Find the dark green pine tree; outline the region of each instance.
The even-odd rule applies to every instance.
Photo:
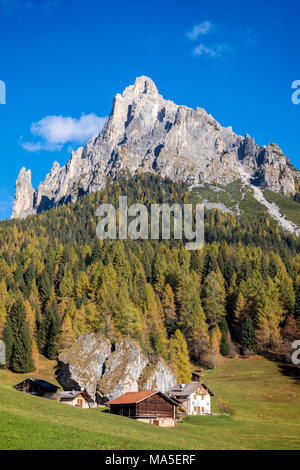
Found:
[[[97,239],[94,244],[91,256],[91,263],[98,261],[102,259],[102,252],[99,240]]]
[[[300,329],[300,278],[298,275],[295,284],[295,298],[294,315],[298,326]]]
[[[25,298],[29,298],[31,292],[32,286],[32,282],[36,277],[36,272],[35,267],[32,261],[31,261],[24,275],[24,283],[25,281],[24,294]]]
[[[227,322],[225,318],[223,318],[219,326],[222,336],[221,338],[220,351],[223,356],[228,356],[230,349],[230,347],[228,339],[228,326]]]
[[[253,325],[251,318],[247,318],[243,326],[242,339],[242,349],[244,353],[251,353],[256,354],[257,350],[256,346],[256,342],[255,333]]]
[[[40,313],[37,308],[36,313],[36,329],[37,327],[36,341],[39,352],[42,353],[43,351],[44,344],[45,338],[44,324],[43,319],[41,313]]]
[[[211,252],[208,251],[205,256],[204,265],[204,278],[206,278],[210,272],[211,273],[212,271],[216,271],[219,267],[217,259],[215,254]]]
[[[43,306],[44,307],[50,296],[51,288],[51,283],[48,275],[46,271],[44,270],[38,279],[38,287],[40,299]]]
[[[6,367],[10,367],[11,358],[12,354],[13,346],[13,335],[12,324],[10,316],[8,316],[6,322],[5,327],[3,333],[3,342],[4,340],[6,351],[5,349],[6,355]]]
[[[32,354],[31,340],[30,331],[26,323],[26,314],[23,301],[19,296],[13,306],[10,316],[10,328],[12,329],[13,337],[12,347],[10,359],[10,369],[17,373],[23,373],[30,372],[35,370]]]
[[[44,316],[43,326],[42,330],[44,334],[44,338],[45,342],[44,347],[44,352],[45,356],[49,359],[54,359],[57,354],[57,346],[60,332],[61,322],[58,312],[56,303],[52,301],[51,305],[46,308]]]

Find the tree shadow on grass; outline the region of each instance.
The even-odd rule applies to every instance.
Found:
[[[283,360],[284,354],[280,354],[269,352],[264,354],[265,357],[269,360],[276,363],[277,366],[280,372],[287,377],[288,377],[293,380],[294,384],[300,385],[300,366],[297,366],[291,363],[285,362],[283,362]]]
[[[300,385],[300,369],[299,367],[292,364],[285,364],[281,363],[277,365],[279,369],[282,374],[292,379],[295,384]]]

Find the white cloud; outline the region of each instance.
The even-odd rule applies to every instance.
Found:
[[[196,25],[193,28],[188,34],[189,39],[193,40],[197,39],[200,35],[205,35],[211,31],[212,27],[212,23],[209,21],[204,21],[203,23]]]
[[[224,43],[222,44],[218,44],[211,46],[206,46],[203,44],[198,45],[193,51],[193,54],[199,56],[203,55],[207,55],[214,58],[219,58],[224,52],[228,52],[230,49],[228,45]]]
[[[235,31],[231,29],[230,30],[222,25],[211,22],[206,20],[202,23],[194,25],[192,29],[187,33],[187,37],[192,41],[199,40],[203,41],[192,50],[194,56],[206,56],[214,58],[220,58],[224,53],[228,52],[233,53],[242,47],[257,46],[258,43],[250,28]],[[209,40],[206,39],[208,35]]]
[[[33,142],[25,142],[20,145],[26,150],[30,152],[33,152],[42,150],[42,143],[40,142],[35,143]]]
[[[32,142],[21,142],[21,146],[27,151],[32,152],[43,150],[52,151],[61,150],[64,144],[68,143],[80,144],[85,142],[94,135],[98,134],[103,127],[106,120],[106,118],[97,116],[97,115],[93,113],[88,115],[82,115],[79,120],[71,117],[55,116],[47,116],[39,121],[31,124],[31,132],[34,136],[43,139]]]

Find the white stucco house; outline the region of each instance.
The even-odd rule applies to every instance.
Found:
[[[187,414],[192,415],[202,415],[211,413],[211,398],[214,394],[207,386],[204,382],[192,382],[188,384],[178,384],[169,391],[169,395],[179,401]]]
[[[59,402],[64,403],[72,406],[76,406],[82,408],[89,408],[94,407],[94,403],[90,398],[86,392],[80,391],[76,391],[72,390],[74,391],[69,391],[57,392],[56,397],[61,401]]]

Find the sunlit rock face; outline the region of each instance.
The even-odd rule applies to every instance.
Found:
[[[29,169],[28,171],[23,167],[20,171],[19,175],[16,182],[15,189],[15,196],[12,213],[12,218],[23,218],[32,213],[35,213],[34,206],[34,196],[35,192],[32,186],[31,181],[31,172]]]
[[[235,134],[231,127],[224,128],[202,108],[192,109],[163,98],[150,78],[143,76],[137,78],[134,84],[126,88],[122,94],[118,94],[114,97],[112,111],[104,127],[99,134],[90,139],[86,145],[73,152],[68,162],[61,168],[56,161],[50,172],[36,190],[32,189],[30,174],[22,169],[16,184],[15,198],[12,217],[25,217],[29,214],[36,213],[69,201],[75,201],[80,195],[96,191],[104,187],[108,176],[114,181],[123,169],[127,169],[133,174],[139,170],[148,171],[177,180],[189,181],[193,183],[203,182],[225,184],[239,179],[241,167],[249,173],[255,183],[286,195],[295,195],[295,180],[299,179],[300,175],[276,144],[260,147],[248,134],[244,137]]]
[[[111,342],[102,335],[94,333],[89,333],[80,335],[72,346],[62,351],[59,355],[56,377],[61,386],[66,390],[79,390],[84,389],[94,401],[95,400],[96,388],[97,383],[103,374],[104,363],[111,352]]]
[[[171,389],[176,382],[176,378],[170,368],[162,359],[158,358],[153,362],[144,354],[138,342],[130,339],[122,339],[113,343],[101,334],[91,333],[86,333],[79,336],[74,344],[59,353],[56,377],[61,386],[66,390],[85,390],[93,401],[101,405],[123,393],[144,390],[155,389],[165,392]]]

